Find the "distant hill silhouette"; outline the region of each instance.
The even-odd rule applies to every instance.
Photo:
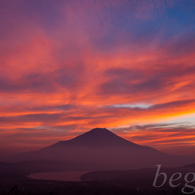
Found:
[[[66,141],[61,141],[45,148],[32,152],[24,153],[12,156],[6,157],[0,161],[11,162],[29,161],[29,163],[36,162],[50,161],[53,162],[53,166],[59,166],[56,164],[63,163],[66,165],[66,169],[69,170],[122,170],[142,168],[153,167],[158,164],[162,164],[164,166],[181,166],[194,163],[192,159],[184,157],[162,153],[152,148],[144,146],[139,145],[126,140],[116,135],[110,131],[104,128],[95,128],[90,131],[76,137],[70,140]],[[39,166],[43,166],[43,162],[42,164]],[[37,169],[41,171],[41,168]]]
[[[157,168],[158,167],[154,167],[150,168],[141,169],[127,170],[115,170],[99,171],[95,171],[86,173],[80,177],[81,180],[86,181],[90,181],[95,180],[93,181],[116,180],[122,180],[127,179],[133,181],[138,181],[138,186],[141,182],[142,179],[142,183],[145,183],[149,181],[148,185],[149,184],[151,185],[154,179],[154,175],[156,174]],[[187,174],[187,173],[194,172],[195,165],[192,166],[172,167],[161,167],[161,172],[162,172],[166,173],[169,177],[176,173],[180,172],[183,176]],[[181,179],[180,182],[182,182]]]
[[[183,167],[188,168],[195,168],[195,163],[193,164],[186,165]]]
[[[22,161],[15,163],[10,163],[0,162],[0,178],[3,177],[7,177],[19,175],[28,175],[31,173],[41,172],[60,171],[67,171],[68,169],[68,165],[70,169],[70,165],[63,162],[50,161],[46,161],[42,160],[44,161]]]

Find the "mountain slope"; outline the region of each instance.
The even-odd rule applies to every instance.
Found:
[[[162,153],[152,148],[139,145],[126,140],[116,135],[110,131],[104,128],[97,128],[92,130],[67,141],[61,141],[57,143],[37,151],[11,156],[2,160],[8,162],[31,161],[54,161],[66,163],[68,165],[67,169],[74,170],[117,170],[132,169],[149,167],[153,167],[158,164],[162,164],[164,166],[180,166],[194,162],[189,158],[171,155]]]
[[[61,141],[53,145],[49,146],[50,148],[65,147],[81,147],[101,149],[104,148],[119,148],[123,147],[127,148],[128,147],[131,149],[138,149],[142,150],[145,149],[149,149],[153,150],[155,149],[144,146],[141,146],[139,145],[124,139],[118,136],[105,128],[96,128],[89,131],[70,140],[66,141]]]

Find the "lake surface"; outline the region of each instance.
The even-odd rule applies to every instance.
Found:
[[[33,173],[27,176],[32,179],[40,179],[49,180],[66,181],[81,181],[80,179],[81,175],[85,174],[86,173],[90,171],[68,171],[64,172],[47,172],[37,173]]]

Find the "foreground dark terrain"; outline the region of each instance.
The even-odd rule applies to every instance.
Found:
[[[163,191],[161,189],[152,187],[152,185],[150,182],[142,183],[138,180],[133,181],[129,180],[120,180],[98,181],[89,181],[73,182],[57,181],[39,180],[35,180],[23,177],[19,178],[11,178],[13,179],[5,178],[0,178],[0,194],[3,195],[11,194],[24,195],[82,195],[112,195],[110,194],[117,195],[154,195],[152,194],[159,195],[163,195]],[[165,190],[166,194],[172,194],[178,190],[174,189]]]
[[[109,194],[118,195],[161,195],[165,194],[170,195],[194,194],[192,192],[195,187],[195,182],[191,176],[190,180],[193,182],[188,183],[190,186],[190,188],[185,188],[186,193],[182,193],[182,188],[184,188],[187,182],[184,180],[184,176],[189,173],[195,172],[195,164],[183,167],[171,168],[162,168],[160,172],[166,173],[167,177],[165,184],[160,187],[154,187],[153,184],[154,178],[156,174],[156,168],[121,171],[100,171],[90,172],[85,174],[80,177],[82,181],[74,182],[63,181],[45,180],[37,180],[28,178],[24,175],[14,174],[0,174],[0,195],[14,194],[21,195],[87,195],[111,195]],[[176,180],[172,182],[174,185],[181,184],[177,187],[170,187],[169,180],[173,174],[179,172],[183,175],[179,180]],[[158,186],[163,183],[164,178],[159,176],[156,185]]]

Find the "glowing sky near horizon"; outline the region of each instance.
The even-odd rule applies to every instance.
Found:
[[[96,127],[106,127],[121,136],[133,142],[153,147],[162,151],[173,153],[195,155],[195,149],[195,10],[195,0],[186,1],[180,0],[106,0],[12,0],[0,0],[0,135],[0,155],[7,153],[34,150],[47,146],[61,140],[67,140]]]

